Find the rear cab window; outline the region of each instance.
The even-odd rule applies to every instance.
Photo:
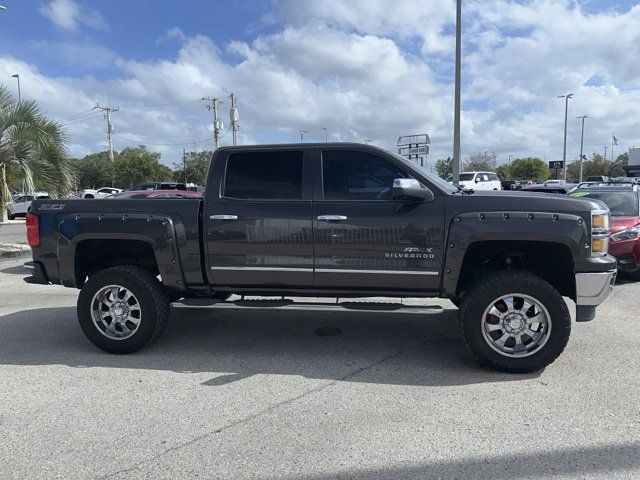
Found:
[[[227,160],[222,193],[223,198],[245,200],[301,200],[303,196],[303,176],[304,154],[303,150],[273,150],[275,151],[247,152],[232,153]]]

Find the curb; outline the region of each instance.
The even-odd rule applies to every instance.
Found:
[[[31,256],[31,248],[26,245],[14,244],[0,244],[0,259],[28,257]]]

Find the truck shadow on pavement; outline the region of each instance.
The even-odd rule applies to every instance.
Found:
[[[47,365],[58,364],[81,368],[92,367],[162,370],[189,373],[211,372],[213,377],[201,383],[210,386],[221,386],[259,374],[294,375],[314,379],[398,385],[439,386],[535,379],[539,374],[509,375],[478,366],[466,348],[458,331],[456,310],[446,310],[443,314],[424,317],[409,315],[366,314],[346,312],[337,314],[264,311],[235,311],[211,312],[200,310],[173,309],[168,327],[159,341],[146,349],[130,355],[111,355],[98,350],[84,336],[79,327],[74,307],[54,307],[20,311],[0,317],[0,365]],[[330,327],[342,332],[334,336],[319,336],[315,331],[323,327]]]
[[[588,447],[568,447],[563,449],[529,452],[519,454],[513,453],[497,456],[488,453],[486,457],[403,465],[381,465],[374,468],[364,468],[355,470],[344,470],[326,475],[320,474],[304,475],[305,480],[327,480],[339,478],[346,478],[354,480],[375,479],[436,479],[495,480],[561,478],[568,476],[575,478],[587,478],[598,474],[604,476],[598,478],[635,478],[634,473],[640,466],[640,444],[636,443],[603,445]],[[271,477],[286,480],[294,477]]]

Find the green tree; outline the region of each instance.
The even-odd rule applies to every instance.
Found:
[[[159,163],[160,153],[152,152],[148,151],[145,145],[141,145],[137,147],[127,147],[115,155],[114,162],[114,174],[116,186],[120,188],[130,188],[135,184],[153,181],[171,181],[173,173],[169,167]]]
[[[477,154],[470,155],[464,163],[464,171],[496,171],[496,162],[495,155],[488,156],[488,155],[481,153],[475,153]]]
[[[198,185],[204,185],[205,183],[208,171],[209,165],[213,152],[209,151],[203,151],[201,152],[187,152],[185,156],[185,161],[178,163],[174,162],[173,165],[174,166],[173,177],[175,181],[190,183],[194,183]]]
[[[441,178],[445,179],[452,173],[453,167],[453,161],[451,157],[447,157],[446,159],[437,159],[435,166],[437,173]]]
[[[511,169],[509,165],[501,165],[496,168],[496,172],[498,176],[499,176],[501,180],[508,180],[512,179]]]
[[[109,155],[109,151],[103,151],[87,155],[81,159],[73,160],[72,164],[75,168],[79,189],[92,188],[100,188],[106,186],[110,186],[112,181],[112,167]]]
[[[583,170],[583,180],[590,176],[602,176],[617,177],[626,175],[624,168],[628,165],[628,153],[620,154],[613,162],[607,162],[600,153],[593,153],[590,159],[584,161],[582,166]],[[575,160],[568,165],[567,176],[568,181],[578,182],[580,178],[580,160]]]
[[[65,134],[59,124],[46,118],[39,110],[35,102],[31,101],[17,102],[5,86],[0,86],[0,207],[2,218],[6,215],[5,205],[11,199],[7,179],[7,166],[15,174],[15,166],[19,167],[23,190],[32,192],[39,188],[45,189],[53,196],[59,196],[70,192],[75,184],[74,172],[67,158]]]
[[[514,179],[523,180],[532,180],[536,182],[542,182],[548,179],[550,174],[547,164],[541,159],[533,157],[527,157],[525,158],[519,158],[512,161],[510,171],[511,174]]]

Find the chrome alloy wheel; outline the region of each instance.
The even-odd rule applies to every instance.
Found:
[[[524,357],[534,354],[546,344],[551,331],[551,318],[543,304],[534,298],[524,294],[514,293],[497,298],[489,304],[483,314],[481,327],[484,339],[492,349],[504,356],[515,358]]]
[[[99,290],[94,296],[92,300],[91,314],[94,325],[103,335],[112,340],[123,340],[131,337],[138,329],[140,325],[142,316],[140,303],[130,290],[124,287],[117,285],[109,285]]]

